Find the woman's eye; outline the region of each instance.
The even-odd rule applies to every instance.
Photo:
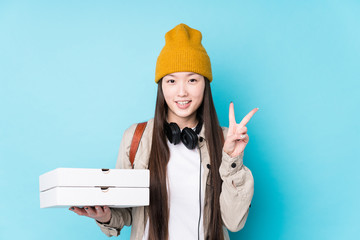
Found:
[[[198,80],[196,79],[191,79],[188,81],[192,82],[196,82]]]
[[[175,83],[175,80],[171,79],[166,82],[170,83]]]

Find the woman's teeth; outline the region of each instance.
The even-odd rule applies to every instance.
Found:
[[[179,102],[176,102],[181,105],[185,105],[189,103],[191,101],[183,101]]]

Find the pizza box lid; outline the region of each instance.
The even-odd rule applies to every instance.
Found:
[[[67,187],[115,187],[148,188],[150,184],[150,174],[148,169],[100,169],[78,168],[58,168],[51,171],[45,173],[39,176],[39,184],[40,192],[45,191],[58,186]]]

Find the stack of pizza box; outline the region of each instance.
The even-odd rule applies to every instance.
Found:
[[[149,191],[150,177],[148,169],[97,169],[75,168],[59,168],[45,173],[39,177],[40,195],[40,208],[57,207],[66,207],[75,206],[79,207],[88,206],[107,206],[117,208],[121,208],[143,206],[149,206]]]

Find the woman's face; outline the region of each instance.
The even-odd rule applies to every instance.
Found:
[[[196,112],[202,102],[204,93],[205,85],[205,80],[203,76],[199,74],[192,72],[176,72],[167,75],[163,77],[162,84],[162,88],[165,100],[168,106],[168,122],[175,122],[179,123],[183,122],[196,121]]]

